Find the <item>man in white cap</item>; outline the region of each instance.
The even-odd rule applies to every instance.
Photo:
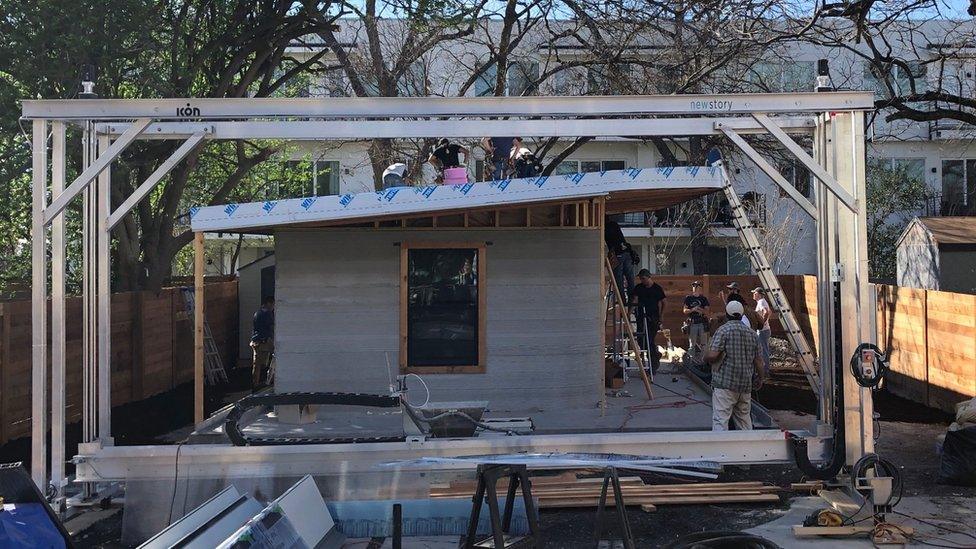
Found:
[[[763,372],[763,364],[756,332],[740,322],[745,310],[741,302],[729,301],[726,305],[726,311],[729,321],[718,328],[712,338],[705,360],[712,365],[712,373],[711,384],[713,388],[712,401],[713,412],[712,427],[713,431],[727,431],[730,417],[738,430],[752,430],[751,409],[751,397],[754,375],[761,383]]]

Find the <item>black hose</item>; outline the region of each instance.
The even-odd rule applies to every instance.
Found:
[[[706,531],[683,536],[664,546],[664,549],[748,549],[754,548],[767,549],[782,549],[777,544],[763,537],[739,531]]]
[[[841,351],[838,344],[835,354],[834,382],[832,383],[833,395],[833,419],[834,429],[829,460],[821,466],[814,465],[809,459],[807,439],[791,435],[792,447],[795,461],[799,469],[808,477],[819,480],[830,480],[834,478],[841,472],[846,460],[844,408],[843,378],[844,374]],[[840,301],[836,299],[834,313],[836,326],[840,326]],[[835,283],[835,296],[839,294],[839,283]]]
[[[855,380],[859,386],[873,389],[878,388],[884,379],[888,371],[889,367],[885,359],[885,355],[880,348],[873,344],[867,343],[862,343],[856,349],[850,361],[850,370]],[[875,367],[874,375],[870,377],[865,377],[860,367],[861,361],[861,353],[866,350],[872,351],[876,357],[874,361]]]
[[[857,480],[860,478],[866,478],[866,473],[869,468],[875,468],[875,476],[886,476],[892,478],[892,492],[887,501],[883,503],[875,502],[875,505],[888,506],[894,507],[900,502],[903,494],[904,488],[903,480],[897,467],[889,461],[881,457],[874,453],[866,454],[854,464],[851,471],[851,486],[853,491],[858,492]]]

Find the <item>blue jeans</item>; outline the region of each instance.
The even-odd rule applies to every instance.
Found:
[[[764,375],[768,378],[770,370],[770,343],[771,329],[766,328],[766,329],[757,330],[760,347],[762,355]]]
[[[493,162],[493,170],[491,174],[491,179],[497,181],[505,179],[507,168],[507,161],[503,159],[504,160],[497,160]]]
[[[615,281],[621,293],[621,297],[625,303],[629,303],[629,299],[634,285],[634,268],[631,255],[629,251],[622,252],[624,253],[615,254],[617,259],[617,265],[613,268]]]

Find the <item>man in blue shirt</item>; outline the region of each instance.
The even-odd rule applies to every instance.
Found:
[[[273,297],[267,296],[262,299],[262,305],[254,315],[252,323],[253,327],[250,344],[253,353],[252,370],[252,389],[257,389],[260,385],[262,370],[269,368],[274,349],[274,311],[275,301]]]

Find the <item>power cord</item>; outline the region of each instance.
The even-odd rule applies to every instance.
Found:
[[[179,461],[182,447],[186,443],[188,439],[183,439],[177,446],[174,464],[174,475],[173,488],[170,507],[169,510],[167,524],[172,524],[172,520],[176,497],[178,485]]]
[[[850,370],[855,380],[859,386],[874,389],[879,388],[887,374],[889,367],[885,359],[885,355],[880,348],[873,344],[869,343],[861,343],[856,349],[850,361]],[[861,359],[864,351],[869,351],[873,353],[874,357],[874,371],[872,376],[866,377],[861,368]]]

